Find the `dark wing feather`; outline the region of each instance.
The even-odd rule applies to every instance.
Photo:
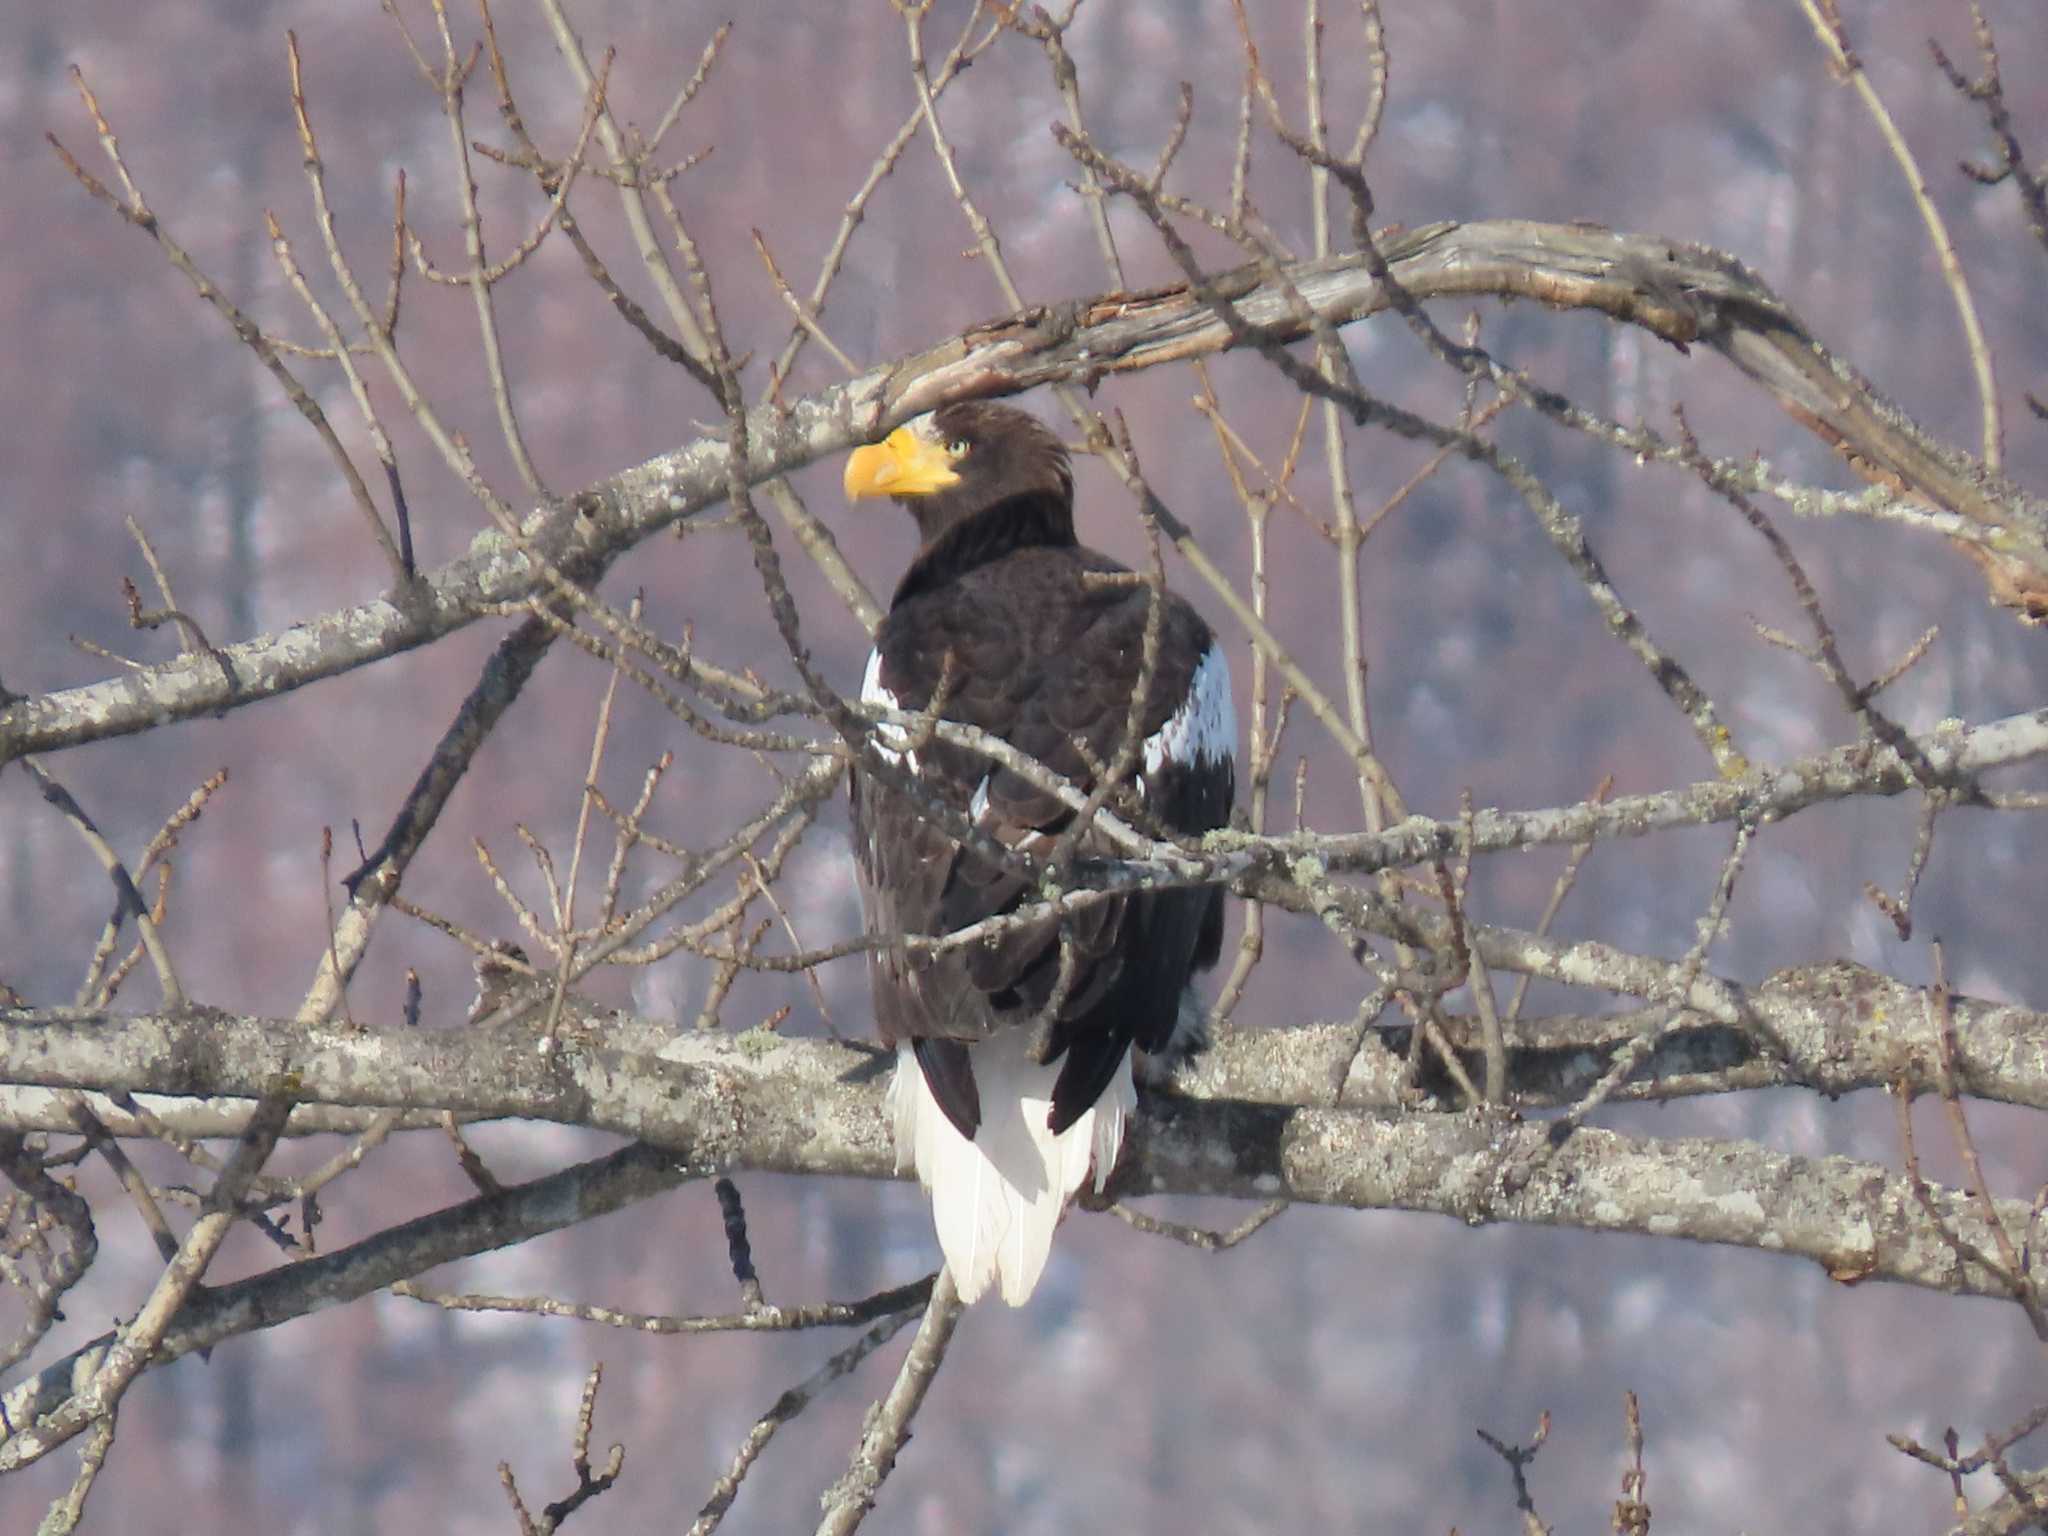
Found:
[[[1096,1102],[1130,1044],[1160,1050],[1171,1036],[1189,970],[1215,962],[1221,941],[1221,892],[1200,890],[1150,893],[1096,903],[1069,916],[1065,928],[1068,975],[1062,984],[1062,929],[1057,919],[1019,926],[988,942],[914,964],[903,951],[878,951],[873,968],[876,1015],[883,1041],[913,1040],[936,1100],[964,1134],[973,1135],[980,1111],[965,1050],[945,1047],[1037,1020],[1057,993],[1061,999],[1038,1045],[1041,1060],[1065,1059],[1054,1092],[1052,1127],[1061,1130]],[[1086,788],[1090,764],[1116,758],[1138,674],[1150,594],[1142,586],[1088,582],[1086,575],[1121,570],[1104,556],[1070,546],[1023,548],[899,601],[878,632],[875,683],[906,711],[927,707],[951,666],[944,715],[992,732]],[[1032,897],[1024,879],[964,849],[877,778],[855,774],[855,837],[871,928],[878,932],[940,935],[1012,911]],[[963,748],[927,741],[913,754],[919,783],[1005,846],[1035,854],[1067,827],[1072,814],[1057,798]],[[1229,760],[1180,763],[1169,758],[1142,778],[1148,810],[1169,828],[1193,834],[1225,823],[1233,794]],[[1185,701],[1212,636],[1190,606],[1169,596],[1153,686],[1140,720],[1141,739],[1158,731]],[[1111,851],[1089,834],[1079,844],[1083,856]]]
[[[980,1117],[980,1099],[966,1043],[953,1039],[917,1038],[912,1045],[920,1068],[936,1099],[956,1126],[971,1137]]]

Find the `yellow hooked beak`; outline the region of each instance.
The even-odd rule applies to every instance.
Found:
[[[961,477],[952,467],[955,456],[945,448],[903,425],[882,442],[855,449],[846,462],[843,480],[845,494],[849,500],[884,496],[897,497],[930,495],[958,483]]]

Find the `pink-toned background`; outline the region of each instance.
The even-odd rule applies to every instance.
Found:
[[[1300,1209],[1235,1254],[1207,1258],[1090,1216],[1069,1223],[1037,1302],[970,1316],[871,1528],[936,1532],[1509,1528],[1506,1472],[1472,1431],[1525,1439],[1544,1408],[1555,1423],[1532,1484],[1547,1519],[1592,1529],[1616,1493],[1622,1388],[1642,1394],[1659,1529],[1933,1530],[1945,1516],[1947,1483],[1885,1447],[1884,1433],[1979,1435],[2039,1398],[2042,1357],[2015,1309],[1831,1281],[1759,1253]],[[0,681],[31,693],[106,674],[67,634],[152,658],[170,642],[128,633],[118,580],[146,576],[120,525],[134,515],[212,639],[240,639],[376,596],[384,576],[311,432],[148,241],[86,198],[41,142],[46,129],[103,170],[64,66],[85,68],[155,209],[206,270],[277,330],[314,340],[270,256],[261,214],[275,209],[315,282],[326,284],[285,91],[283,32],[295,28],[350,255],[381,287],[392,174],[408,169],[415,226],[445,267],[460,264],[444,124],[385,17],[363,4],[89,4],[31,8],[0,33]],[[1389,6],[1394,91],[1372,168],[1381,221],[1498,216],[1593,220],[1733,251],[1927,427],[1974,447],[1978,412],[1953,310],[1898,174],[1791,3]],[[650,1340],[563,1323],[452,1317],[388,1297],[303,1321],[149,1375],[131,1395],[88,1530],[507,1530],[494,1466],[509,1458],[536,1505],[567,1488],[567,1434],[586,1364],[607,1362],[597,1437],[628,1445],[625,1480],[580,1522],[631,1531],[688,1519],[756,1415],[845,1340],[821,1335]],[[1416,810],[1568,802],[1611,771],[1620,790],[1653,790],[1710,772],[1690,733],[1601,625],[1516,498],[1475,469],[1443,474],[1375,534],[1363,561],[1376,738]],[[209,770],[233,781],[184,842],[174,943],[194,997],[240,1011],[288,1010],[321,952],[320,828],[378,836],[495,635],[476,632],[234,716],[61,755],[48,764],[130,853]],[[787,329],[748,230],[806,287],[849,195],[914,100],[892,9],[753,4],[671,148],[716,151],[677,185],[738,346],[771,354]],[[1752,533],[1684,479],[1509,420],[1500,433],[1578,512],[1624,593],[1720,703],[1745,752],[1775,761],[1847,739],[1853,728],[1809,667],[1755,639],[1746,615],[1798,630],[1787,585]],[[1921,535],[1786,521],[1859,670],[1881,671],[1933,622],[1943,638],[1890,705],[1913,728],[2038,706],[2041,641],[1985,605],[1973,570]],[[501,290],[500,317],[535,459],[567,491],[690,437],[716,407],[615,320],[556,243]],[[1971,57],[1957,6],[1852,5],[1855,38],[1950,217],[2000,359],[2013,474],[2043,484],[2048,432],[2015,398],[2048,372],[2042,262],[2009,189],[1976,189],[1953,171],[1986,137],[1925,58],[1927,34]],[[1925,977],[1926,943],[1903,947],[1859,892],[1903,876],[1912,804],[1813,811],[1760,840],[1714,963],[1737,976],[1838,956]],[[1091,0],[1071,39],[1103,147],[1149,164],[1188,79],[1198,104],[1176,184],[1214,199],[1227,172],[1242,59],[1226,7]],[[1487,343],[1600,411],[1665,427],[1680,399],[1713,453],[1765,452],[1788,474],[1846,486],[1844,470],[1707,357],[1683,358],[1635,333],[1525,305],[1486,312]],[[1049,122],[1059,114],[1042,56],[1008,38],[945,101],[963,165],[1034,300],[1108,287]],[[511,864],[515,819],[565,847],[602,672],[564,650],[549,663],[464,788],[409,885],[414,898],[510,935],[466,844],[481,835]],[[862,363],[920,347],[1005,307],[922,145],[877,197],[825,323]],[[704,1187],[440,1277],[449,1284],[690,1312],[732,1304],[715,1202]],[[1969,812],[1945,819],[1917,912],[1966,990],[2042,1004],[2040,830]],[[756,1256],[773,1300],[851,1297],[921,1272],[933,1255],[919,1199],[905,1187],[746,1178]],[[68,1000],[109,897],[19,774],[0,776],[0,977],[42,1003]],[[1596,852],[1560,928],[1660,954],[1683,954],[1727,843],[1716,830]],[[645,545],[612,578],[718,659],[777,670],[780,651],[739,538],[717,531]],[[1154,485],[1235,570],[1245,535],[1183,371],[1113,385]],[[1786,1150],[1897,1160],[1889,1107],[1778,1094],[1605,1117],[1654,1134],[1756,1135]],[[807,1529],[895,1352],[783,1431],[725,1529]],[[605,782],[622,799],[665,745],[680,755],[657,829],[699,843],[760,791],[759,771],[627,702]],[[650,124],[724,12],[687,4],[579,6],[585,39],[618,43],[614,104]],[[404,346],[509,493],[465,297],[412,279]],[[393,1144],[334,1192],[326,1247],[467,1192],[436,1149]],[[1241,1018],[1272,1023],[1349,1014],[1359,982],[1311,929],[1282,922]],[[1324,545],[1275,518],[1279,628],[1334,688],[1334,594]],[[430,1020],[452,1020],[469,994],[463,956],[392,921],[353,995],[358,1013],[393,1017],[407,964],[427,976]],[[109,1202],[100,1270],[50,1344],[67,1348],[133,1308],[149,1276],[141,1232]],[[579,105],[525,6],[500,17],[528,121],[560,153]],[[1442,414],[1457,394],[1397,321],[1351,333],[1368,387]],[[837,820],[814,835],[789,892],[807,942],[845,935],[857,923]],[[410,434],[408,487],[425,564],[459,555],[482,515]],[[796,479],[874,587],[886,589],[910,544],[896,518],[843,514],[831,465]],[[2030,7],[1994,5],[2021,130],[2048,153],[2048,40]],[[1256,359],[1214,369],[1234,421],[1274,458],[1292,421],[1293,393]],[[1547,853],[1494,861],[1474,886],[1485,916],[1532,923],[1560,863]],[[540,1172],[602,1144],[555,1128],[509,1127],[477,1136],[503,1177]],[[791,556],[816,654],[850,688],[865,650],[857,627]],[[2000,1190],[2025,1195],[2048,1176],[2031,1124],[1986,1111],[1977,1122]],[[1297,248],[1308,244],[1302,178],[1269,140],[1256,156],[1262,210]],[[1347,137],[1364,75],[1352,17],[1335,15],[1326,52],[1334,121]],[[1370,508],[1420,462],[1408,445],[1354,433],[1349,460]],[[23,1529],[71,1475],[70,1454],[0,1484],[0,1530]],[[1135,523],[1106,473],[1083,464],[1084,518],[1098,543],[1131,554]],[[496,251],[529,227],[536,200],[510,173],[478,169]],[[678,961],[631,994],[643,1010],[693,1019],[705,976]],[[735,1026],[786,1003],[817,1028],[809,988],[761,982],[735,992]],[[851,963],[820,977],[834,1027],[864,1028],[864,982]],[[1310,777],[1310,820],[1349,830],[1357,800],[1335,768]],[[577,204],[631,288],[630,252],[594,183]],[[1297,71],[1298,19],[1260,6],[1268,67]],[[1117,212],[1134,284],[1172,275],[1145,231]],[[504,143],[479,76],[470,136]],[[243,1234],[217,1277],[274,1261]],[[936,54],[965,15],[944,0],[930,22]],[[790,388],[836,377],[814,347]]]

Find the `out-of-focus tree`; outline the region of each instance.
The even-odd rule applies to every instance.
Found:
[[[678,66],[671,10],[584,17],[545,0],[517,22],[430,6],[307,24],[283,43],[274,110],[212,143],[217,175],[164,194],[158,133],[221,78],[256,79],[277,35],[194,20],[116,85],[90,59],[9,121],[49,129],[70,223],[10,237],[90,248],[104,292],[151,273],[118,355],[76,348],[67,365],[109,381],[212,327],[211,363],[159,380],[140,421],[77,393],[64,426],[103,454],[90,493],[36,484],[11,507],[0,672],[0,1274],[8,1283],[0,1487],[46,1491],[50,1532],[158,1477],[135,1442],[189,1462],[203,1433],[149,1382],[171,1361],[219,1349],[213,1486],[247,1518],[389,1525],[431,1452],[459,1487],[463,1523],[550,1531],[594,1498],[786,1527],[800,1484],[839,1532],[896,1498],[935,1530],[1450,1519],[1454,1482],[1510,1490],[1521,1520],[1612,1502],[1614,1529],[1884,1510],[1894,1529],[2048,1530],[2038,1112],[2048,1108],[2047,970],[2037,938],[2048,725],[2034,629],[2048,613],[2040,275],[2048,250],[2039,24],[1982,15],[1928,59],[1877,53],[1832,3],[1774,8],[1749,45],[1787,52],[1784,99],[1732,98],[1682,27],[1621,4],[1577,7],[1595,52],[1673,119],[1719,126],[1679,175],[1592,94],[1559,15],[1257,9],[878,5],[826,22],[799,6],[701,28]],[[1027,922],[1142,884],[1221,885],[1237,898],[1208,1051],[1143,1106],[1102,1218],[1074,1217],[1034,1323],[959,1312],[895,1171],[865,1019],[864,956],[881,944],[936,954],[979,937],[862,932],[842,830],[848,769],[890,770],[877,728],[973,735],[856,703],[861,658],[908,534],[839,515],[839,458],[946,402],[1025,394],[1077,448],[1088,538],[1164,570],[1234,646],[1243,734],[1239,824],[1194,843],[1116,821],[1117,858],[1045,873]],[[747,1340],[658,1368],[702,1481],[653,1456],[645,1397],[606,1456],[599,1369],[526,1359],[518,1387],[466,1389],[447,1340],[476,1311],[615,1326],[636,1377],[664,1334],[851,1331],[836,1354]],[[1778,1488],[1774,1446],[1714,1434],[1759,1397],[1795,1418],[1878,1371],[1884,1405],[1797,1461],[1823,1505]],[[278,1379],[283,1342],[341,1301],[406,1339],[356,1355],[403,1380]],[[1641,1398],[1583,1390],[1563,1306],[1656,1344]],[[567,1407],[570,1471],[501,1470],[510,1511],[485,1504],[474,1473],[532,1438],[536,1371]],[[1357,1232],[1369,1209],[1455,1216],[1411,1281]],[[526,1244],[554,1256],[512,1296],[428,1285],[427,1271]],[[833,1384],[906,1329],[913,1342],[865,1419]],[[1917,1293],[1924,1348],[1847,1309],[1886,1289]],[[643,1312],[563,1296],[638,1273],[673,1278]],[[1767,1273],[1741,1291],[1685,1244],[1750,1251]],[[280,1493],[230,1469],[276,1458],[319,1466]],[[600,1220],[684,1188],[676,1225]],[[59,49],[38,21],[19,78],[47,85]],[[1557,1406],[1526,1445],[1495,1419],[1529,1399]],[[1218,1282],[1151,1237],[1236,1254]],[[294,1428],[330,1393],[354,1438]],[[1042,764],[1009,762],[1052,794],[1089,798]],[[801,1378],[756,1419],[754,1377]],[[929,1387],[919,1446],[884,1490]]]

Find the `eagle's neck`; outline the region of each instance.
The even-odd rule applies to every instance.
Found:
[[[916,506],[923,544],[895,591],[893,603],[898,604],[923,591],[939,587],[976,568],[1023,548],[1038,546],[1072,546],[1076,544],[1071,501],[1046,491],[1010,497],[961,517],[940,505],[921,503]]]

